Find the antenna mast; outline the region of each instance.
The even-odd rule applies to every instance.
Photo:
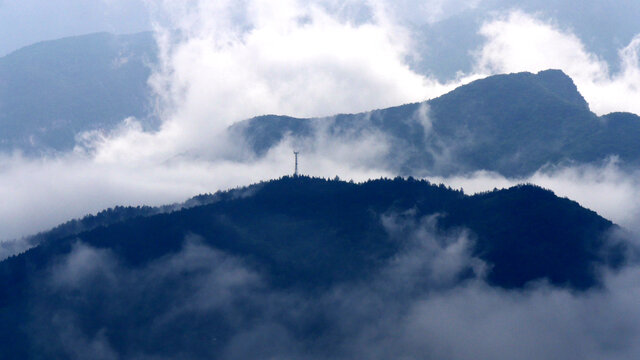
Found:
[[[298,175],[298,156],[299,152],[298,151],[294,151],[295,161],[295,166],[294,177],[297,177]]]

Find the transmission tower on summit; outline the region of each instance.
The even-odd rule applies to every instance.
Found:
[[[297,177],[298,175],[298,156],[299,152],[298,151],[294,151],[295,161],[295,166],[294,177]]]

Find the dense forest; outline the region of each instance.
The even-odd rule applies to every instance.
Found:
[[[246,325],[267,318],[304,339],[335,341],[336,329],[321,310],[300,318],[291,318],[284,304],[274,305],[278,312],[268,313],[255,302],[260,298],[286,294],[302,299],[325,296],[343,287],[358,288],[359,284],[374,284],[393,276],[398,299],[409,299],[437,288],[478,280],[502,289],[519,289],[541,281],[559,287],[582,291],[599,286],[601,269],[615,269],[626,263],[627,246],[619,238],[620,228],[567,198],[559,198],[550,191],[529,184],[470,196],[458,190],[411,178],[380,179],[360,183],[300,176],[283,178],[225,192],[197,197],[183,205],[164,208],[117,208],[87,219],[83,226],[61,228],[40,235],[40,245],[0,263],[0,316],[5,344],[0,350],[2,358],[28,358],[34,354],[48,354],[48,358],[66,357],[60,340],[47,340],[46,329],[64,326],[69,318],[76,332],[102,337],[116,354],[129,357],[142,352],[172,357],[215,358]],[[172,309],[195,293],[209,289],[198,308],[170,316]],[[238,312],[235,320],[225,316],[226,311]],[[219,278],[213,276],[221,271],[226,275]]]

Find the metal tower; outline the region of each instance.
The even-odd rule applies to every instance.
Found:
[[[294,150],[295,162],[295,166],[294,177],[297,177],[298,175],[298,156],[299,152],[295,151]]]

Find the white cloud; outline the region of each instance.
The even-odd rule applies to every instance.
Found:
[[[236,160],[220,157],[192,154],[168,154],[164,157],[151,153],[145,157],[136,154],[127,159],[124,152],[121,159],[110,159],[103,152],[97,156],[83,153],[74,153],[53,158],[31,159],[18,156],[2,156],[0,172],[0,198],[5,199],[0,206],[0,241],[26,235],[50,228],[62,222],[117,205],[150,205],[155,206],[176,202],[181,202],[194,195],[253,183],[293,173],[293,144],[286,140],[278,146],[270,150],[264,158]],[[338,175],[342,178],[363,181],[367,179],[391,175],[379,166],[376,160],[385,153],[386,149],[383,138],[375,134],[365,134],[346,143],[339,139],[320,137],[307,144],[297,144],[296,149],[301,150],[300,163],[301,172],[308,175],[330,177]]]
[[[558,196],[565,197],[578,202],[581,206],[594,210],[604,217],[611,220],[620,225],[632,230],[640,232],[638,221],[640,217],[640,205],[637,200],[640,196],[640,177],[637,170],[622,169],[615,158],[601,166],[587,165],[544,167],[528,178],[508,178],[496,173],[484,171],[479,171],[469,175],[451,177],[447,178],[437,177],[429,178],[434,182],[442,182],[454,188],[462,188],[469,194],[510,187],[520,183],[533,183],[553,191]]]
[[[638,60],[640,49],[640,34],[635,37],[626,47],[620,50],[621,71],[617,73],[611,73],[608,64],[595,54],[588,52],[583,42],[570,31],[562,28],[550,21],[545,21],[536,16],[515,10],[485,23],[480,29],[480,33],[487,40],[478,51],[475,72],[489,74],[527,71],[536,72],[552,68],[562,70],[572,78],[580,91],[590,105],[592,111],[601,114],[617,111],[626,111],[640,114],[640,64]]]
[[[399,214],[393,213],[382,216],[381,221],[388,235],[402,245],[401,250],[393,256],[382,272],[382,280],[385,291],[398,294],[402,291],[416,291],[418,287],[443,288],[455,286],[459,280],[462,273],[469,270],[473,271],[474,276],[483,278],[487,269],[486,263],[473,255],[474,242],[471,233],[465,229],[445,234],[439,232],[438,221],[444,214],[436,214],[418,219],[415,215],[415,210]]]
[[[367,21],[356,22],[331,12],[320,2],[285,1],[279,2],[255,0],[240,3],[199,1],[192,7],[173,1],[163,1],[170,26],[177,27],[178,32],[158,27],[163,67],[151,78],[151,83],[164,101],[166,120],[161,130],[152,138],[177,147],[209,146],[219,132],[234,122],[257,115],[276,113],[302,117],[333,115],[337,113],[366,111],[371,109],[424,100],[453,88],[453,84],[443,85],[411,70],[404,60],[411,52],[409,34],[386,17],[383,10],[376,6]],[[241,18],[242,27],[232,22],[236,18]]]

